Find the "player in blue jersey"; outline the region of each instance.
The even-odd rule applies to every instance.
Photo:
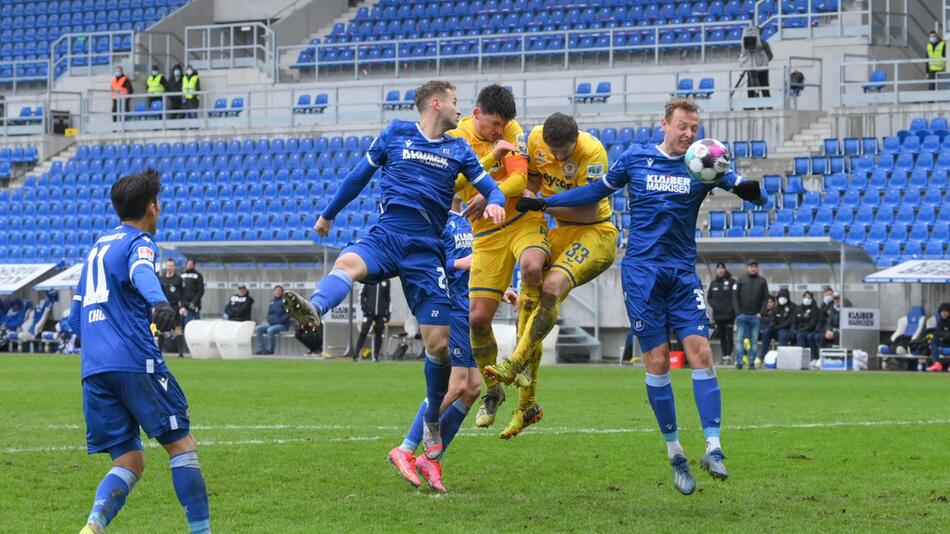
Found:
[[[158,249],[153,240],[160,211],[157,197],[161,188],[160,175],[153,170],[121,178],[111,187],[111,199],[121,224],[98,239],[87,256],[70,310],[69,324],[82,340],[81,361],[84,417],[87,425],[87,446],[89,453],[109,453],[113,461],[112,467],[98,487],[93,507],[81,534],[101,534],[122,507],[145,468],[140,428],[162,445],[169,454],[172,482],[193,534],[210,532],[207,489],[198,462],[195,441],[189,430],[188,404],[182,391],[167,367],[151,333],[150,322],[161,332],[171,331],[177,325],[178,311],[168,303],[156,274],[155,263]]]
[[[374,140],[365,157],[345,178],[328,206],[318,219],[315,229],[320,236],[327,236],[338,213],[368,184],[376,169],[381,169],[380,196],[382,211],[379,221],[360,238],[343,249],[330,273],[319,282],[309,301],[292,292],[285,292],[285,305],[298,323],[307,328],[320,328],[320,316],[339,304],[349,294],[353,281],[375,282],[399,275],[409,307],[418,321],[426,349],[425,373],[428,405],[425,415],[423,442],[426,457],[438,462],[442,449],[439,427],[439,408],[446,393],[451,371],[448,349],[449,340],[450,304],[446,286],[445,257],[442,236],[454,194],[455,179],[462,173],[488,201],[483,215],[498,224],[504,221],[506,198],[486,172],[465,139],[447,136],[446,132],[456,127],[460,116],[454,86],[444,81],[430,81],[417,88],[415,103],[420,115],[419,122],[395,120]]]
[[[746,179],[731,170],[714,183],[707,184],[691,177],[682,158],[695,139],[700,120],[698,107],[691,99],[675,98],[666,103],[663,122],[664,140],[660,145],[633,145],[613,164],[604,178],[587,187],[577,188],[543,199],[527,198],[518,202],[521,210],[589,205],[626,187],[629,206],[629,233],[626,254],[622,261],[622,284],[633,335],[637,336],[645,355],[647,394],[667,445],[676,488],[687,496],[695,490],[695,483],[678,437],[674,399],[670,381],[668,333],[671,328],[684,347],[692,372],[694,394],[707,444],[700,466],[715,478],[724,480],[728,477],[720,444],[721,397],[707,337],[709,328],[703,289],[695,270],[696,254],[695,225],[701,203],[714,187],[732,192],[744,200],[763,206],[768,199],[760,184]]]

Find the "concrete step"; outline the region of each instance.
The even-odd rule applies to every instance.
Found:
[[[570,355],[571,356],[578,356],[587,353],[590,357],[590,361],[595,362],[601,361],[602,357],[602,349],[600,341],[589,334],[583,329],[568,319],[562,317],[558,319],[559,331],[558,339],[556,349],[558,357]]]

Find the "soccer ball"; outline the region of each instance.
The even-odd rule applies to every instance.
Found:
[[[722,143],[714,139],[707,139],[697,141],[690,146],[685,155],[685,162],[688,170],[692,177],[704,183],[716,183],[730,168],[730,157],[727,147]]]

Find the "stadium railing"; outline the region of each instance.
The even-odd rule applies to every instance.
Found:
[[[432,63],[440,74],[444,66],[468,60],[477,66],[475,72],[482,73],[490,60],[506,59],[519,61],[522,73],[527,70],[527,60],[535,58],[563,58],[564,69],[570,68],[572,61],[599,54],[606,55],[610,67],[614,66],[617,54],[635,52],[652,56],[655,64],[659,64],[664,51],[698,50],[702,61],[706,60],[707,52],[714,49],[737,47],[741,44],[741,29],[745,23],[715,22],[711,23],[664,25],[540,32],[486,34],[475,36],[445,37],[281,46],[276,49],[277,58],[281,58],[279,69],[313,70],[312,77],[317,80],[323,67],[353,68],[354,78],[359,78],[364,67],[376,65],[392,65],[394,77],[399,77],[403,63]],[[694,32],[697,37],[687,42],[677,42],[673,36],[686,31]],[[388,49],[392,56],[367,58],[370,49]],[[414,54],[409,51],[420,44],[433,53]],[[312,51],[312,60],[300,62],[301,51]],[[503,42],[516,44],[512,50],[492,46]],[[465,53],[455,53],[459,46],[465,46]],[[598,44],[597,39],[607,38],[606,44]],[[637,44],[628,44],[635,34]],[[338,59],[325,59],[330,53]],[[590,44],[585,38],[592,38],[594,43]],[[545,40],[543,46],[531,43],[539,43]],[[341,52],[348,57],[339,58]]]
[[[186,63],[193,65],[197,70],[230,69],[244,67],[255,67],[269,74],[274,71],[276,39],[274,32],[262,22],[227,24],[186,27],[184,43]]]
[[[923,78],[929,59],[872,60],[864,56],[845,54],[839,68],[839,105],[844,106],[864,106],[878,104],[891,104],[920,103],[950,100],[950,73],[940,73],[935,80]],[[873,73],[883,73],[883,79]],[[935,89],[930,89],[930,84],[935,84]]]
[[[48,87],[52,87],[53,81],[63,75],[91,75],[104,72],[117,61],[132,59],[134,35],[133,30],[99,32],[71,33],[60,36],[50,47],[50,67],[48,71]]]
[[[19,87],[24,85],[33,86],[37,84],[46,85],[48,80],[49,65],[50,65],[49,59],[34,59],[30,60],[21,60],[0,62],[0,88],[16,93]]]
[[[299,84],[218,91],[206,91],[199,93],[201,107],[194,118],[172,119],[167,109],[152,117],[143,117],[144,108],[136,112],[136,104],[145,101],[146,95],[132,95],[123,121],[112,121],[110,91],[102,89],[88,90],[83,105],[80,123],[83,133],[162,130],[183,128],[272,127],[382,123],[397,117],[415,117],[415,112],[410,109],[386,110],[386,94],[395,88],[403,92],[415,88],[415,81],[405,80],[402,85],[382,85],[377,82],[311,85]],[[656,112],[675,90],[680,77],[700,78],[714,74],[719,78],[714,92],[703,103],[703,109],[710,112],[769,107],[776,109],[820,109],[822,85],[822,63],[820,58],[794,58],[770,64],[772,97],[748,98],[746,87],[736,88],[736,83],[742,76],[742,69],[699,66],[681,70],[656,69],[603,76],[611,81],[612,93],[608,101],[582,102],[574,97],[579,82],[595,79],[602,75],[587,73],[583,76],[556,76],[517,80],[511,84],[521,118],[542,118],[555,111],[568,111],[577,116],[597,116]],[[812,94],[792,99],[789,90],[789,74],[792,69],[806,69]],[[295,111],[302,94],[328,94],[324,113],[300,113]],[[455,81],[465,109],[483,85],[491,82],[473,78]],[[224,110],[215,107],[215,102],[225,97],[230,103],[237,97],[243,98],[242,111],[236,115],[210,116]],[[643,83],[644,76],[651,76],[651,84]]]

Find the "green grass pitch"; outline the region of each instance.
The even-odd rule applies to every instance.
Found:
[[[474,429],[472,416],[446,454],[444,480],[451,493],[441,497],[409,488],[384,459],[388,450],[399,442],[424,393],[421,364],[411,363],[172,360],[170,366],[190,400],[193,429],[210,494],[213,530],[217,533],[434,532],[936,532],[950,524],[950,467],[946,453],[950,438],[950,374],[720,371],[724,399],[723,443],[731,479],[716,483],[697,466],[703,447],[688,371],[674,371],[682,437],[697,480],[698,493],[685,498],[674,491],[663,444],[646,399],[642,369],[566,365],[542,370],[539,398],[546,412],[544,421],[508,443],[496,437],[514,402],[501,406],[502,419],[489,431]],[[0,368],[0,532],[78,532],[91,505],[95,487],[109,466],[108,456],[85,454],[78,357],[2,356]],[[146,448],[148,468],[109,532],[127,533],[187,532],[187,526],[173,492],[164,450]]]

